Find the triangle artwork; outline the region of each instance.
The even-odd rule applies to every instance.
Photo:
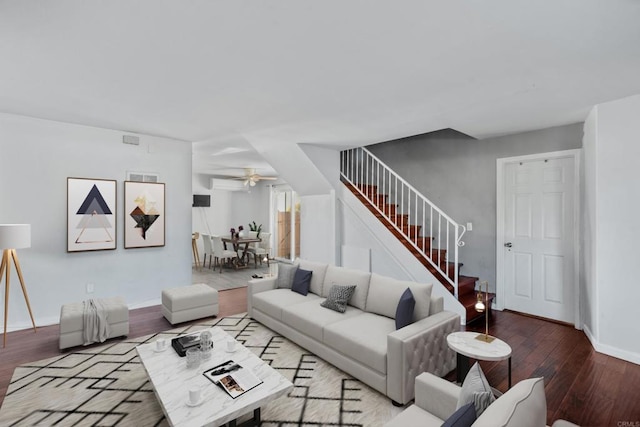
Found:
[[[113,242],[114,238],[110,231],[113,227],[106,217],[106,215],[114,215],[96,185],[94,184],[76,213],[76,215],[84,215],[75,228],[81,230],[74,243],[86,243]]]
[[[141,237],[146,240],[147,231],[160,216],[160,214],[155,206],[156,202],[146,191],[144,194],[137,197],[134,201],[136,205],[135,209],[130,214],[136,223],[135,228],[139,229]]]

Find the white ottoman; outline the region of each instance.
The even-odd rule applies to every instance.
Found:
[[[61,349],[82,345],[84,344],[83,332],[84,324],[83,314],[84,310],[84,306],[83,302],[74,302],[76,303],[65,304],[61,307],[59,348]],[[129,335],[129,311],[127,305],[122,297],[101,298],[100,301],[107,307],[107,320],[110,330],[108,338],[123,336]]]
[[[172,325],[183,322],[217,315],[219,311],[218,296],[218,291],[205,284],[197,284],[193,285],[173,288],[162,290],[162,312],[164,316]]]

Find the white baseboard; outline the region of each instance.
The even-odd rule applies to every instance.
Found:
[[[583,324],[583,330],[585,334],[594,348],[597,352],[602,353],[614,357],[636,364],[640,364],[640,354],[624,350],[604,344],[600,343],[595,337],[588,326]]]
[[[36,327],[42,327],[47,326],[54,325],[59,323],[59,317],[45,317],[41,318],[35,318]],[[12,324],[8,324],[7,328],[7,332],[11,332],[28,329],[32,329],[33,325],[29,322],[19,322]]]
[[[130,310],[135,309],[147,307],[161,304],[161,298],[155,298],[153,299],[134,304],[132,304],[128,306]]]
[[[59,324],[59,320],[60,320],[58,316],[51,316],[45,317],[35,318],[35,322],[37,327],[41,327],[55,325]],[[129,310],[134,309],[142,308],[161,304],[161,298],[155,298],[153,299],[130,305],[128,305]],[[7,332],[11,332],[28,329],[32,329],[32,324],[28,322],[20,322],[22,323],[8,324],[7,328]],[[2,329],[2,324],[0,324],[0,329]]]

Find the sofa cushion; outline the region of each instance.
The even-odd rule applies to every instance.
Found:
[[[495,399],[490,386],[481,368],[480,364],[477,361],[471,368],[464,379],[456,408],[457,409],[470,403],[478,404],[474,409],[479,417],[482,413]],[[480,393],[484,393],[481,395],[477,395]]]
[[[356,286],[354,285],[333,285],[327,297],[321,304],[321,306],[341,313],[345,312],[347,305],[353,294],[355,290]]]
[[[420,320],[429,316],[429,309],[431,297],[432,284],[424,284],[408,281],[402,281],[395,279],[386,277],[373,273],[371,277],[366,303],[366,311],[382,315],[391,318],[395,318],[395,312],[401,296],[406,289],[410,288],[415,300],[415,304],[413,316],[413,322]]]
[[[474,405],[470,403],[456,410],[442,425],[442,427],[470,427],[476,419],[476,413]]]
[[[282,288],[291,289],[292,284],[295,273],[299,266],[293,264],[283,263],[278,263],[278,271],[275,284],[277,288]]]
[[[415,307],[415,300],[410,289],[411,288],[407,288],[402,295],[396,309],[395,317],[396,329],[400,329],[405,326],[412,323],[414,307]]]
[[[316,301],[316,305],[322,299],[314,294],[309,294],[306,296],[301,295],[288,289],[276,289],[265,292],[262,292],[252,295],[252,304],[253,308],[263,312],[268,315],[278,320],[282,320],[282,309],[285,307],[290,307],[297,304],[309,301]]]
[[[486,409],[478,418],[472,426],[477,427],[545,427],[547,415],[546,398],[544,388],[544,378],[532,378],[521,381],[506,392]]]
[[[360,362],[381,373],[386,373],[387,335],[395,330],[395,323],[392,319],[365,312],[361,314],[331,323],[324,327],[324,343],[339,352]]]
[[[358,270],[348,269],[329,265],[327,269],[324,280],[322,296],[327,297],[332,286],[335,285],[355,285],[356,289],[349,303],[348,304],[365,311],[366,302],[369,289],[369,284],[371,273]]]
[[[312,338],[319,342],[323,342],[323,330],[326,325],[355,316],[362,314],[362,311],[349,305],[344,313],[337,312],[321,307],[319,303],[323,299],[309,292],[308,297],[314,297],[312,300],[298,304],[283,307],[282,312],[282,321],[291,327]]]
[[[312,276],[312,271],[302,269],[298,268],[295,272],[291,288],[291,290],[305,296],[309,293],[310,283]]]
[[[324,263],[313,262],[305,260],[299,259],[298,264],[299,268],[301,268],[305,270],[312,271],[312,274],[309,291],[319,296],[323,296],[322,290],[326,272],[327,270],[328,264]]]

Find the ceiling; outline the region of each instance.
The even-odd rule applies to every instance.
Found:
[[[261,142],[285,144],[308,143],[345,147],[363,145],[448,128],[481,138],[583,121],[592,105],[640,93],[640,2],[635,0],[561,0],[553,2],[510,0],[404,0],[400,2],[369,0],[274,0],[268,1],[154,0],[0,1],[0,111],[60,121],[160,136],[194,142],[194,172],[242,175],[244,167],[252,167],[265,176],[275,172],[259,153]]]

